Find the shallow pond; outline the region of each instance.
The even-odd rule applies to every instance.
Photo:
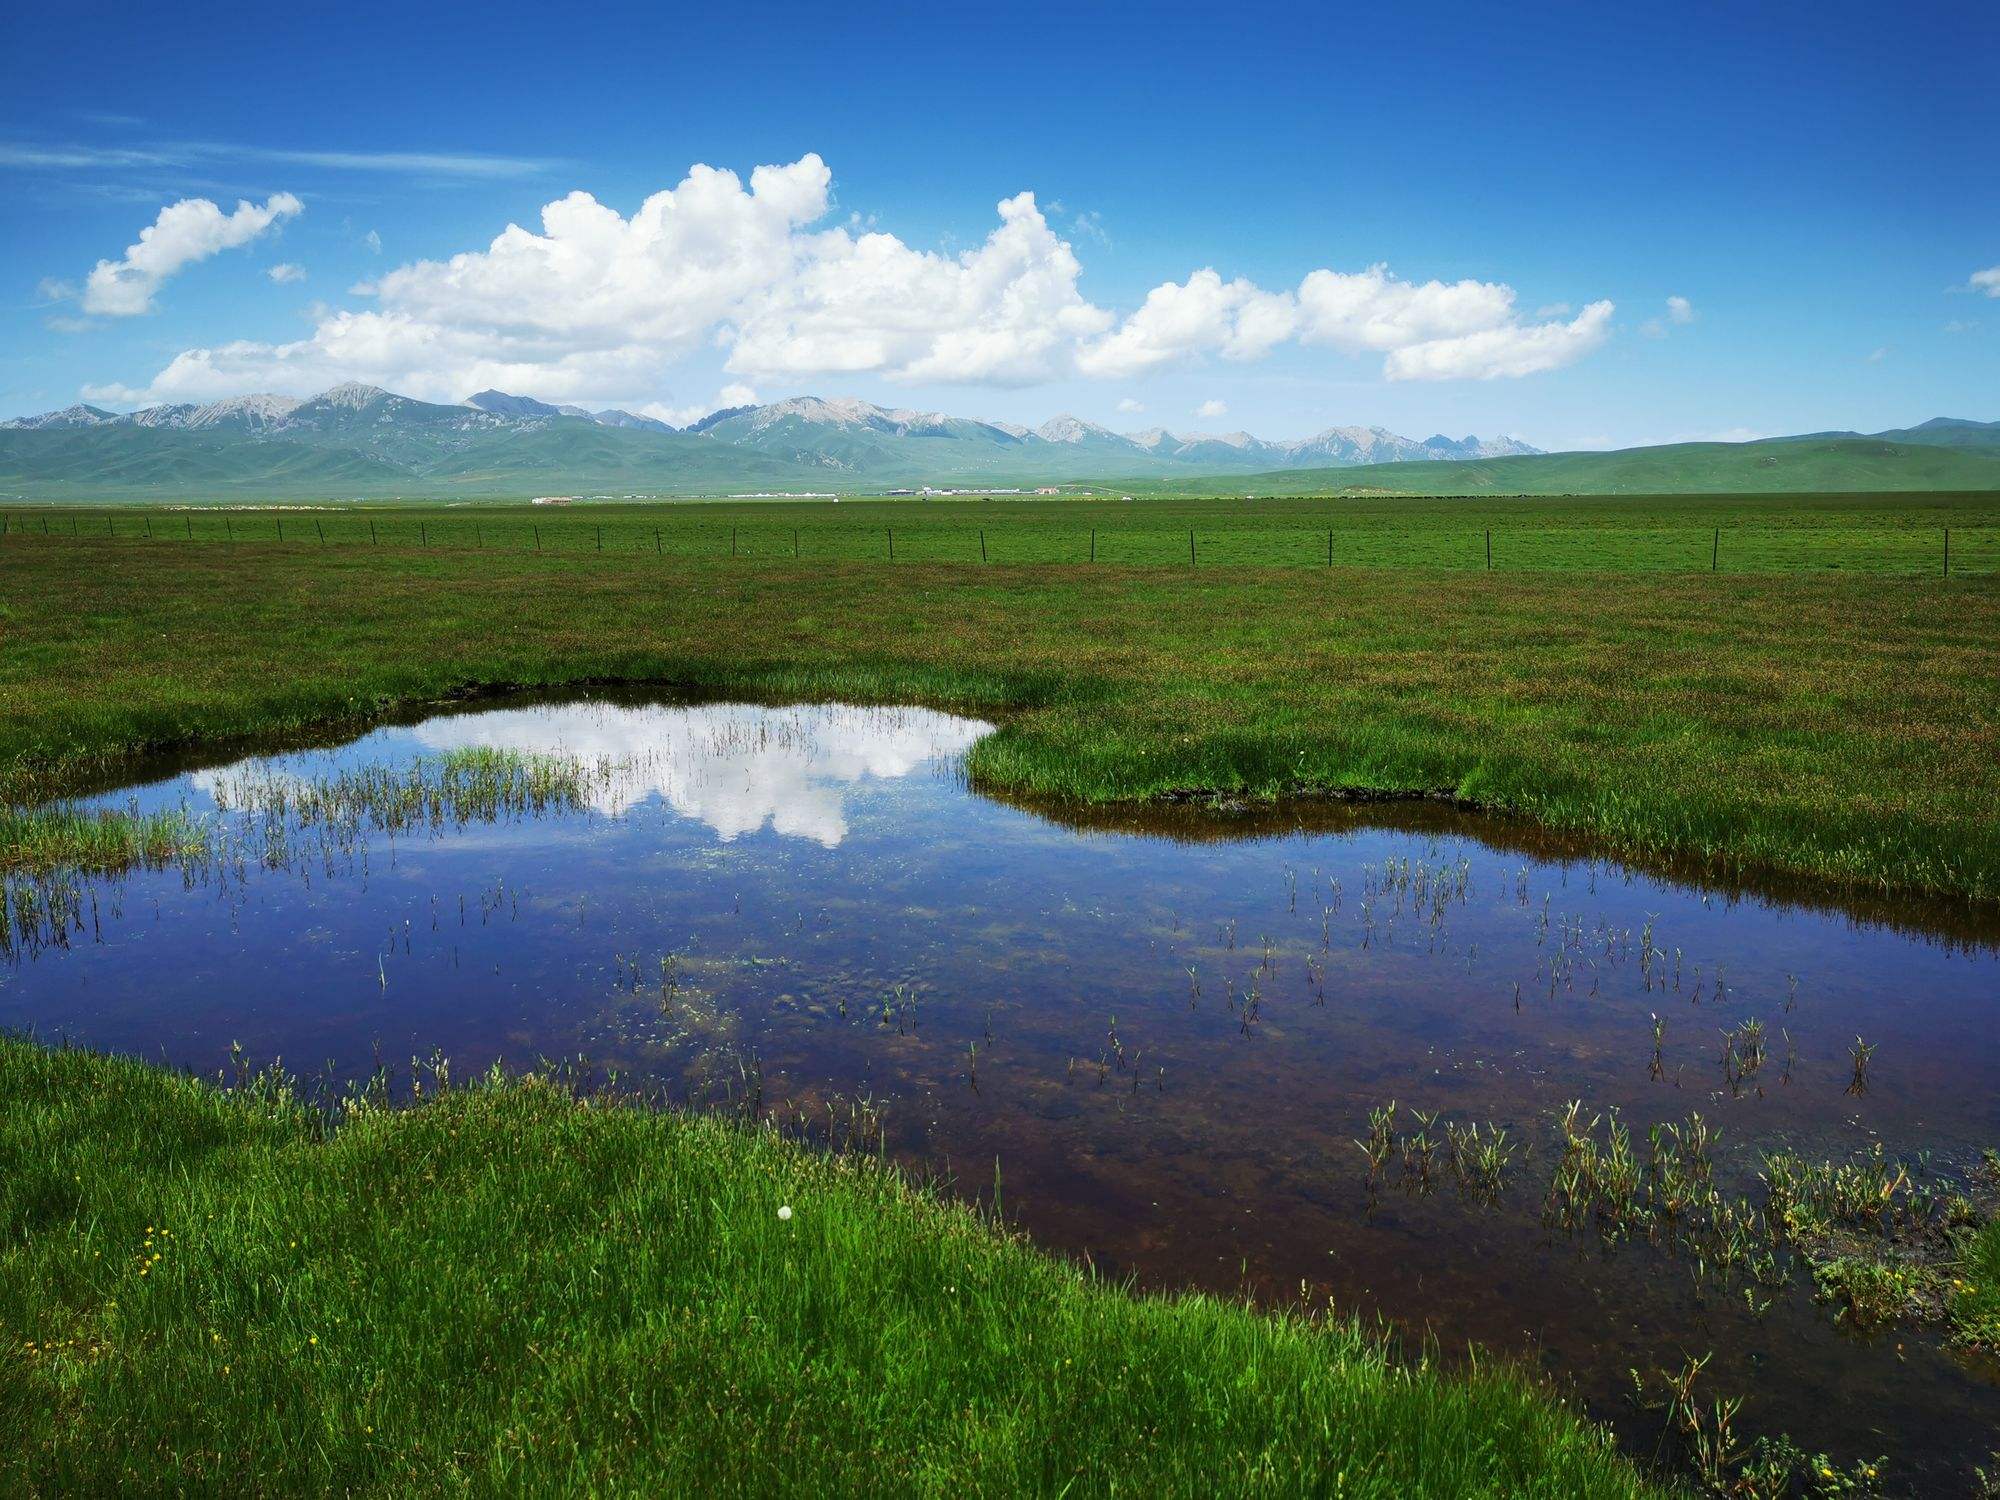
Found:
[[[1544,1222],[1566,1103],[1646,1129],[1699,1114],[1717,1132],[1717,1183],[1748,1193],[1766,1149],[1842,1161],[1875,1145],[1949,1180],[2000,1141],[2000,931],[1982,916],[1735,889],[1624,867],[1510,824],[1425,805],[1106,817],[1088,827],[971,793],[960,760],[987,725],[921,709],[720,705],[625,698],[456,710],[339,745],[169,772],[96,800],[190,809],[228,832],[218,858],[83,884],[59,934],[16,921],[0,971],[0,1024],[216,1072],[231,1052],[344,1081],[441,1053],[457,1073],[564,1057],[701,1104],[757,1110],[818,1135],[860,1136],[983,1197],[1000,1169],[1006,1212],[1042,1242],[1147,1284],[1333,1300],[1459,1350],[1469,1340],[1518,1353],[1561,1377],[1646,1452],[1659,1418],[1631,1402],[1632,1378],[1711,1351],[1707,1395],[1748,1398],[1739,1426],[1853,1459],[1888,1454],[1903,1485],[1956,1490],[2000,1443],[2000,1381],[1907,1323],[1864,1335],[1839,1325],[1804,1284],[1698,1270],[1692,1251]],[[581,781],[544,802],[356,816],[309,794],[479,748],[580,757]],[[1505,1128],[1510,1159],[1491,1191],[1446,1168],[1445,1127]],[[1358,1143],[1392,1100],[1402,1141],[1378,1174]],[[1413,1111],[1437,1112],[1435,1157],[1409,1161]],[[1856,1090],[1854,1042],[1875,1048]]]

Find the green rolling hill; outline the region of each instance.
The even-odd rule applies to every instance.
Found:
[[[1780,442],[1681,444],[1605,452],[1580,452],[1448,462],[1428,461],[1179,480],[1133,479],[1127,485],[1133,493],[1298,495],[1324,493],[1401,493],[1439,496],[1592,494],[1773,493],[2000,490],[2000,449],[1980,450],[1863,438],[1805,439]]]
[[[1743,443],[1680,444],[1605,452],[1540,453],[1512,438],[1406,439],[1378,428],[1336,427],[1295,442],[1270,442],[1244,435],[1120,434],[1067,415],[1033,428],[807,396],[714,413],[684,430],[619,411],[594,414],[489,390],[456,406],[421,401],[351,383],[304,399],[262,394],[120,414],[82,405],[0,423],[0,501],[498,499],[550,494],[624,498],[779,493],[873,494],[924,487],[1094,490],[1192,495],[1360,493],[1454,495],[1624,494],[2000,490],[2000,424],[1943,418],[1877,435],[1821,433]]]

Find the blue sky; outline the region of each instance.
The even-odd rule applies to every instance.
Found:
[[[93,398],[109,406],[366,380],[445,400],[487,383],[546,398],[690,414],[732,393],[842,395],[1031,423],[1063,410],[1111,425],[1299,436],[1336,423],[1379,424],[1412,435],[1510,432],[1547,448],[1904,424],[1938,414],[2000,419],[2000,275],[2000,194],[1994,191],[2000,11],[1991,6],[1684,7],[1642,17],[1580,7],[1061,8],[376,6],[259,10],[202,6],[10,9],[0,28],[0,417]],[[155,230],[151,251],[126,254],[162,211],[197,198]],[[544,228],[543,207],[580,192],[562,226]],[[697,162],[738,177],[678,188]]]

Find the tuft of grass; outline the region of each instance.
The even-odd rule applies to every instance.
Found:
[[[1934,1272],[1919,1265],[1852,1256],[1840,1256],[1813,1263],[1812,1270],[1818,1298],[1836,1309],[1836,1319],[1857,1328],[1871,1328],[1905,1315],[1933,1290]]]
[[[1956,1336],[1963,1343],[2000,1352],[2000,1218],[1988,1222],[1968,1239],[1962,1261],[1952,1277],[1948,1307]]]
[[[121,809],[88,810],[62,804],[33,807],[0,807],[0,870],[46,871],[65,868],[112,872],[139,865],[158,866],[199,858],[210,850],[210,831],[204,823],[179,811],[140,815]]]
[[[364,1093],[332,1124],[272,1073],[229,1090],[133,1062],[0,1038],[0,1475],[0,1489],[76,1493],[156,1491],[775,1493],[1084,1493],[1632,1496],[1655,1491],[1597,1430],[1506,1366],[1401,1362],[1377,1336],[1337,1317],[1261,1312],[1203,1296],[1139,1297],[1036,1251],[986,1218],[912,1186],[874,1157],[814,1152],[761,1127],[655,1112],[576,1093],[547,1077],[489,1077],[397,1110]]]

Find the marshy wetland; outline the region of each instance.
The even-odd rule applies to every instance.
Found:
[[[1846,1466],[1887,1458],[1890,1487],[1950,1491],[2000,1444],[2000,1372],[1952,1329],[1943,1246],[1960,1220],[1992,1205],[1984,1151],[2000,1142],[2000,921],[1965,902],[1837,898],[1805,886],[1727,887],[1683,870],[1630,868],[1524,826],[1431,803],[1182,806],[1148,813],[1007,805],[970,789],[961,762],[989,725],[928,709],[689,702],[623,695],[482,703],[318,748],[281,748],[200,766],[159,764],[78,804],[151,814],[181,833],[122,873],[6,876],[0,1025],[208,1072],[275,1061],[338,1089],[379,1074],[399,1093],[433,1075],[559,1059],[667,1101],[769,1118],[810,1138],[880,1152],[1002,1208],[1038,1242],[1148,1287],[1196,1287],[1377,1314],[1451,1357],[1470,1342],[1520,1355],[1573,1389],[1639,1453],[1781,1434]],[[1670,1395],[1698,1360],[1692,1403]]]

